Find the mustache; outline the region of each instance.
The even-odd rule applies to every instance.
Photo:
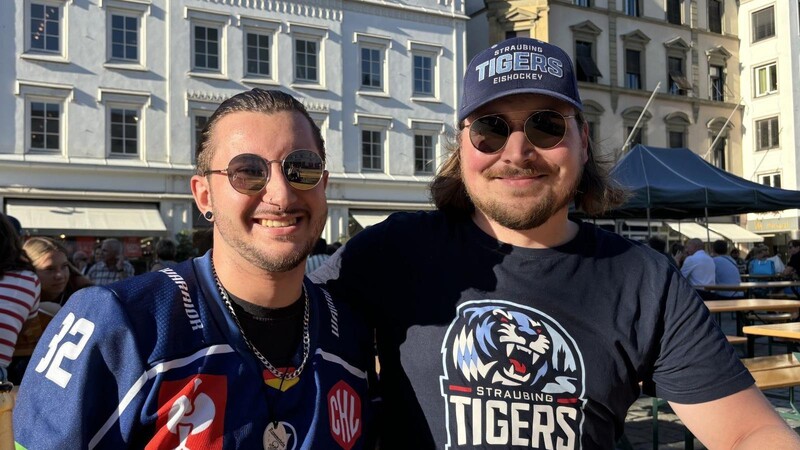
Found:
[[[503,178],[526,177],[533,177],[539,175],[545,175],[550,174],[553,172],[545,167],[537,167],[533,166],[525,167],[515,167],[510,166],[501,168],[486,170],[485,175],[492,178]]]

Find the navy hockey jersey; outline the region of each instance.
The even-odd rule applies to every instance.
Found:
[[[14,413],[14,432],[18,447],[30,449],[127,448],[255,449],[364,448],[370,408],[367,392],[367,364],[372,361],[371,337],[364,325],[342,303],[335,303],[326,292],[305,279],[310,301],[310,350],[307,365],[299,378],[278,382],[253,355],[226,309],[213,278],[209,254],[201,258],[103,287],[92,287],[76,293],[53,320],[37,346],[20,389]]]

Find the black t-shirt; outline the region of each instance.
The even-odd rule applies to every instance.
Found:
[[[638,398],[640,381],[647,392],[677,403],[699,403],[727,396],[752,385],[753,380],[713,321],[696,292],[663,256],[650,249],[583,222],[576,237],[565,245],[550,249],[527,249],[501,243],[482,232],[471,220],[458,220],[437,213],[393,214],[387,221],[361,232],[311,277],[327,281],[334,294],[366,310],[377,329],[384,417],[381,448],[561,448],[612,448],[622,432],[627,409]]]
[[[800,252],[799,252],[790,256],[789,260],[786,265],[793,268],[795,270],[795,274],[796,274],[800,275]]]

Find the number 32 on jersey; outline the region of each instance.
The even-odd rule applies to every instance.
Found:
[[[35,371],[39,373],[45,373],[45,377],[64,389],[73,375],[61,367],[64,359],[74,360],[79,357],[95,328],[94,323],[84,318],[77,319],[73,313],[69,313],[61,323],[59,331],[52,339],[48,345],[48,351],[35,367]],[[70,341],[62,342],[67,335],[79,336],[77,342]]]

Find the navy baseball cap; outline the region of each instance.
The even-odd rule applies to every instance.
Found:
[[[567,102],[582,112],[582,102],[579,95],[573,65],[569,56],[559,47],[536,39],[521,37],[514,37],[497,44],[481,52],[470,61],[463,80],[463,94],[458,116],[459,123],[480,107],[492,101],[505,96],[524,93],[546,95]]]

